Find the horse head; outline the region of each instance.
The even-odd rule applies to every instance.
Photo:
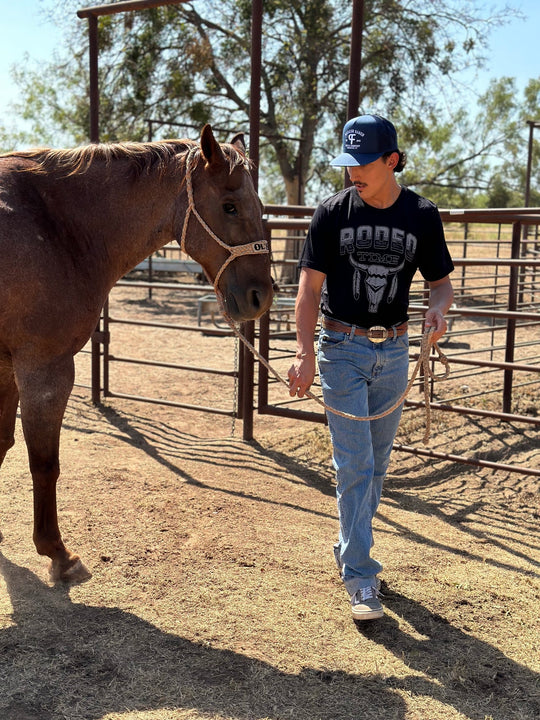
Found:
[[[201,133],[200,146],[189,151],[186,158],[186,185],[188,196],[188,206],[181,233],[181,247],[194,259],[200,263],[224,305],[224,310],[233,320],[242,321],[254,319],[263,314],[271,305],[273,294],[268,243],[265,238],[262,219],[262,205],[254,187],[242,135],[237,133],[230,143],[220,145],[215,139],[210,125],[205,125]]]

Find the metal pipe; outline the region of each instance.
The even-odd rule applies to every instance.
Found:
[[[462,223],[468,221],[478,222],[503,223],[511,224],[517,218],[523,221],[524,215],[536,218],[536,223],[540,222],[540,207],[532,208],[478,208],[456,209],[441,209],[439,210],[444,222],[458,222]],[[264,205],[264,212],[275,215],[290,215],[300,214],[311,217],[316,208],[313,206],[295,206],[271,204]]]
[[[514,359],[516,324],[516,320],[508,317],[507,322],[505,362],[512,363]],[[510,270],[510,278],[508,296],[508,308],[510,312],[515,312],[517,308],[518,280],[518,268],[513,266]],[[513,372],[511,368],[504,371],[503,406],[503,412],[510,413],[512,404],[512,394]],[[513,224],[512,243],[512,249],[511,254],[513,259],[519,258],[521,241],[521,223],[518,221]]]
[[[110,323],[122,324],[138,326],[142,326],[185,331],[195,331],[204,334],[209,334],[216,336],[232,337],[234,334],[231,329],[211,328],[204,328],[199,326],[178,324],[160,323],[151,321],[133,320],[126,320],[110,316],[108,318]]]
[[[360,80],[362,57],[363,24],[364,12],[364,0],[353,0],[352,8],[351,35],[349,70],[348,104],[347,111],[347,120],[358,115],[360,95]]]
[[[122,1],[109,4],[90,7],[77,11],[78,18],[97,17],[103,15],[108,15],[148,9],[161,6],[179,4],[190,0],[120,0]]]
[[[235,413],[224,409],[212,407],[194,405],[167,400],[114,392],[110,392],[108,397],[134,400],[140,402],[144,402],[185,409],[201,411],[221,415],[229,416],[233,417]]]
[[[250,92],[250,109],[249,114],[250,132],[249,153],[254,165],[252,175],[255,188],[258,191],[259,142],[260,134],[260,108],[262,57],[262,30],[263,8],[262,0],[253,0],[252,5],[251,32],[251,69]]]
[[[99,121],[99,91],[98,68],[98,22],[96,16],[88,16],[89,42],[89,83],[90,105],[90,123],[89,134],[91,143],[98,143],[100,138]],[[99,341],[101,326],[101,318],[92,337],[91,349],[92,357],[92,402],[97,405],[101,399],[101,349]]]
[[[530,183],[532,168],[533,142],[533,133],[535,128],[540,128],[540,122],[528,120],[527,123],[529,127],[528,150],[528,154],[526,175],[525,196],[524,201],[525,207],[529,207],[530,201]]]
[[[519,473],[527,475],[540,476],[540,470],[513,465],[482,460],[471,459],[458,455],[443,453],[401,444],[394,444],[393,449],[397,451],[407,452],[416,455],[460,463],[474,466]]]
[[[364,4],[363,0],[353,0],[352,8],[351,29],[351,37],[349,63],[348,99],[347,110],[347,120],[357,115],[360,101],[360,81],[363,26],[363,22]],[[352,184],[347,170],[344,170],[344,187],[350,187]]]
[[[453,405],[447,405],[439,403],[430,403],[430,407],[435,410],[454,413],[460,415],[468,415],[503,420],[510,422],[520,422],[535,425],[540,425],[540,418],[536,417],[520,415],[510,413],[482,410],[469,407]],[[425,407],[425,403],[420,401],[412,401],[406,400],[405,405],[410,407],[421,408]]]
[[[159,361],[155,361],[129,357],[125,356],[118,356],[110,354],[108,359],[112,361],[130,364],[135,364],[145,366],[158,367],[177,370],[191,371],[199,373],[211,374],[229,377],[235,377],[238,373],[234,370],[228,371],[212,368],[179,364]]]
[[[99,117],[99,86],[98,63],[98,21],[96,16],[88,16],[89,40],[89,84],[90,106],[90,141],[93,143],[99,143],[100,138]]]
[[[258,190],[259,141],[260,129],[260,104],[262,57],[262,29],[263,7],[262,0],[253,0],[252,5],[251,30],[251,71],[250,94],[250,158],[253,162],[252,176],[255,189]],[[254,357],[246,346],[242,344],[240,355],[242,359],[242,371],[239,384],[239,402],[243,424],[243,440],[253,440],[253,409],[254,391],[253,387],[254,369]],[[255,333],[253,320],[243,325],[246,336],[252,343]]]

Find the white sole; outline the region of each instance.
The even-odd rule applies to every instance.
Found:
[[[353,619],[361,621],[379,619],[384,616],[384,610],[383,609],[379,610],[376,610],[368,612],[358,613],[358,614],[352,611],[352,615]]]

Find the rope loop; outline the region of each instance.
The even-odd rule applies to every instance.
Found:
[[[441,381],[448,378],[450,371],[449,362],[437,343],[431,340],[434,328],[424,331],[421,342],[420,353],[406,388],[399,398],[395,401],[393,405],[377,415],[359,416],[341,411],[328,405],[319,397],[313,394],[310,390],[306,391],[305,395],[320,405],[327,411],[348,419],[359,421],[368,421],[380,419],[392,413],[402,404],[409,393],[420,370],[422,370],[423,381],[424,403],[426,414],[426,426],[423,439],[424,444],[428,443],[431,431],[431,413],[429,385],[430,381]],[[253,344],[244,337],[226,311],[221,293],[216,288],[216,294],[221,312],[235,334],[244,344],[261,364],[280,382],[288,388],[289,386],[287,382],[256,349]],[[444,372],[438,375],[434,373],[430,363],[432,359],[439,362],[443,365]],[[432,358],[430,351],[432,346],[438,355]]]

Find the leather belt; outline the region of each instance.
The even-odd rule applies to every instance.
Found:
[[[398,337],[406,333],[408,328],[408,323],[405,322],[399,325],[388,328],[378,325],[373,326],[368,329],[354,326],[349,325],[325,316],[322,321],[323,328],[331,330],[350,334],[354,327],[354,335],[365,336],[373,343],[381,343],[390,338],[391,339]]]

